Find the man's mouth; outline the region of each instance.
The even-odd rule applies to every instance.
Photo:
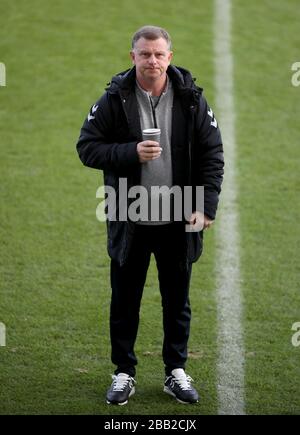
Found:
[[[157,67],[158,68],[153,68],[149,67],[151,68],[146,68],[146,70],[153,71],[161,71],[161,68]]]

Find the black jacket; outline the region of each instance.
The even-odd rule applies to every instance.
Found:
[[[171,148],[173,173],[173,185],[186,186],[204,186],[205,191],[204,206],[204,213],[213,220],[216,214],[223,175],[223,150],[220,132],[213,114],[202,94],[202,89],[196,86],[188,70],[170,65],[167,72],[174,88],[174,100],[173,104]],[[86,166],[104,171],[104,184],[114,187],[118,192],[119,178],[127,178],[128,188],[140,184],[141,168],[137,152],[137,143],[142,141],[142,135],[136,98],[135,93],[136,73],[135,67],[114,77],[102,97],[95,103],[83,125],[77,145],[77,149],[81,160]],[[116,260],[122,265],[126,262],[136,224],[130,221],[107,221],[108,231],[108,252],[111,258]],[[186,233],[186,249],[183,255],[184,261],[194,262],[201,256],[203,232]]]

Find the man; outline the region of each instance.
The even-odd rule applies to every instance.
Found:
[[[126,178],[128,191],[132,186],[142,186],[150,192],[152,186],[194,186],[204,186],[204,214],[193,197],[193,212],[187,221],[199,231],[186,232],[186,220],[178,221],[172,216],[168,219],[151,219],[150,213],[147,220],[107,220],[108,232],[108,251],[111,258],[111,282],[112,292],[110,322],[112,361],[116,366],[112,384],[107,394],[106,403],[124,405],[135,392],[135,379],[137,359],[133,351],[138,329],[140,304],[151,254],[155,256],[162,300],[164,337],[163,356],[166,377],[163,390],[183,403],[196,403],[200,397],[191,384],[192,380],[185,372],[191,315],[189,299],[189,289],[192,265],[201,255],[203,230],[211,226],[215,218],[223,174],[223,152],[220,132],[213,114],[202,94],[202,89],[196,86],[188,70],[171,65],[172,56],[170,35],[163,29],[146,25],[133,36],[131,56],[133,68],[115,76],[104,94],[92,108],[82,128],[77,147],[80,158],[84,164],[90,167],[103,170],[105,185],[114,187],[119,195],[119,181]],[[156,127],[161,129],[160,141],[143,140],[142,130]],[[117,200],[117,212],[123,213],[122,207]],[[198,224],[202,220],[202,229]]]

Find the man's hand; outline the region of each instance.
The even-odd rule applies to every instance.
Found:
[[[210,228],[214,221],[209,218],[204,214],[198,211],[197,211],[195,212],[194,212],[189,220],[190,228],[191,231],[196,231],[194,232],[205,230]]]
[[[146,140],[148,141],[144,141],[137,144],[137,152],[139,156],[139,159],[140,163],[144,163],[159,158],[161,154],[162,148],[161,149],[158,142],[157,142]]]

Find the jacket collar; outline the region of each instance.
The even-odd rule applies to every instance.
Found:
[[[178,67],[170,65],[167,71],[168,75],[172,81],[174,87],[174,91],[178,93],[181,97],[186,98],[190,98],[194,99],[199,97],[203,90],[203,89],[195,85],[195,79],[193,79],[189,71],[183,68]],[[135,88],[136,82],[136,70],[135,66],[130,69],[120,73],[118,75],[114,76],[108,88],[105,89],[109,92],[113,94],[120,93],[124,96],[129,94],[133,92]]]

